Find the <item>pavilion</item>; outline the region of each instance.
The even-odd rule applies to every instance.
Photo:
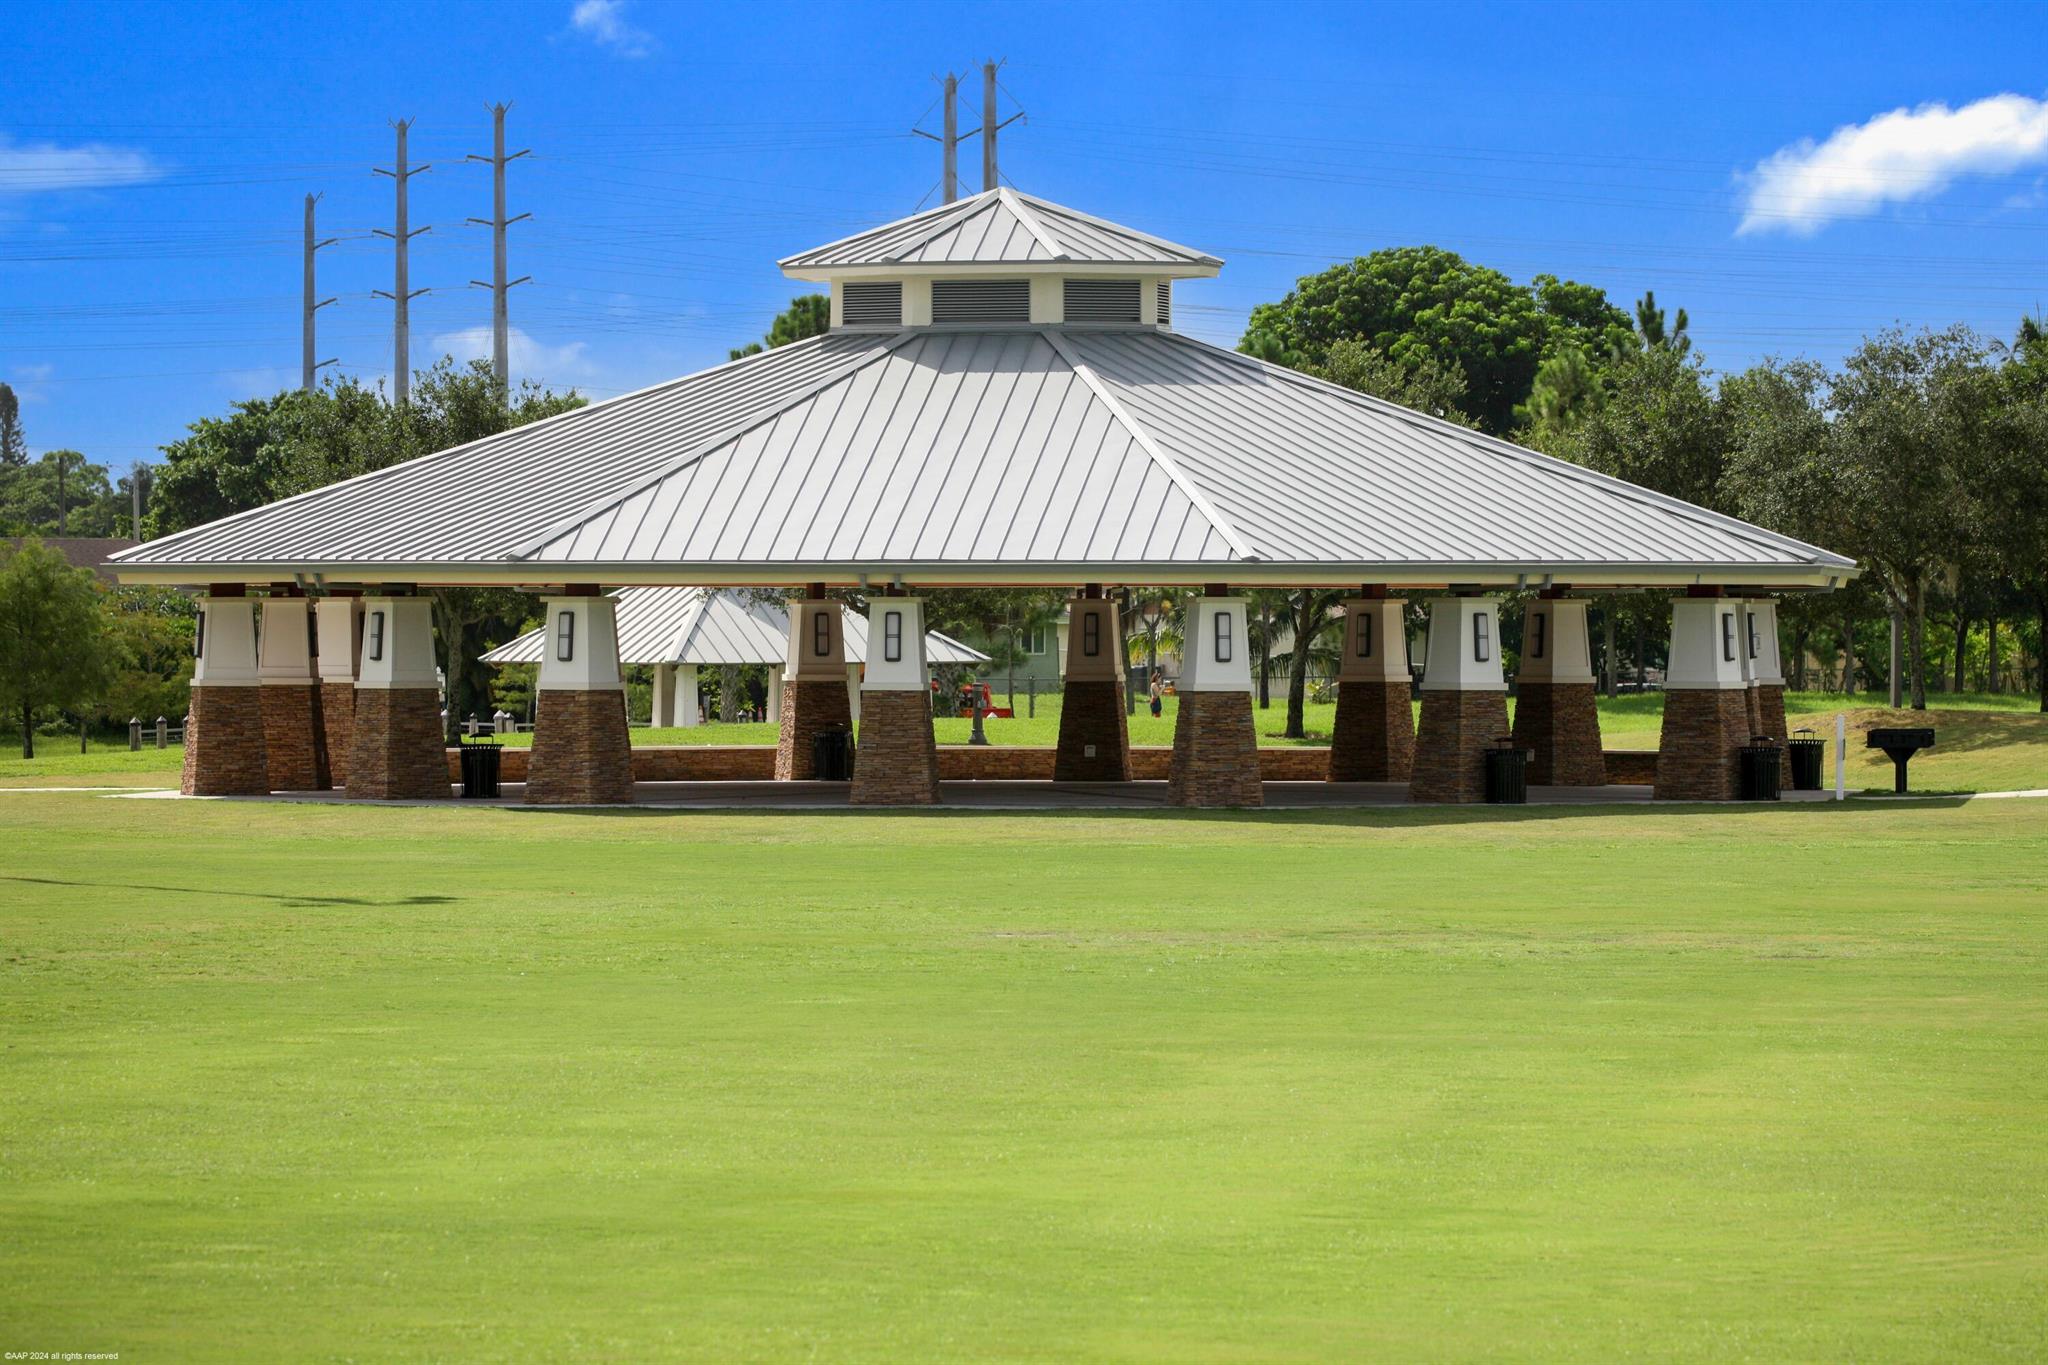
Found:
[[[1115,585],[1173,586],[1190,592],[1169,798],[1186,806],[1259,803],[1243,587],[1350,587],[1330,778],[1406,782],[1415,801],[1479,800],[1484,749],[1508,731],[1496,592],[1536,588],[1525,615],[1514,734],[1536,754],[1531,781],[1597,785],[1602,764],[1585,619],[1589,593],[1659,588],[1675,595],[1657,795],[1699,800],[1734,796],[1738,749],[1753,733],[1784,734],[1774,595],[1832,588],[1857,572],[1853,561],[1782,535],[1183,335],[1172,327],[1174,283],[1216,275],[1217,257],[1002,187],[784,259],[784,274],[830,287],[831,330],[819,336],[162,538],[113,557],[122,581],[204,585],[185,790],[236,794],[344,784],[352,797],[447,796],[429,600],[418,590],[440,584],[510,585],[543,595],[547,627],[526,799],[540,803],[632,800],[613,587],[674,584],[792,588],[776,777],[810,778],[813,735],[849,723],[844,622],[829,586],[864,589],[870,623],[855,801],[918,804],[938,796],[920,589],[954,585],[1068,585],[1074,588],[1056,778],[1071,782],[1129,777]],[[1420,721],[1412,727],[1402,597],[1428,597]],[[473,497],[481,486],[520,488],[518,499]]]
[[[786,664],[790,616],[784,604],[738,590],[697,587],[631,587],[613,592],[620,665],[653,667],[651,722],[655,727],[689,727],[698,724],[699,671],[706,667]],[[867,620],[849,607],[841,611],[851,716],[858,723],[860,679],[868,647]],[[542,626],[480,656],[483,663],[535,665],[544,662],[546,631]],[[925,659],[935,665],[987,664],[989,656],[937,631],[925,632]],[[779,669],[769,676],[767,712],[780,715],[782,677]]]

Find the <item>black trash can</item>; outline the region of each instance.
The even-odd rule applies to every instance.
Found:
[[[1513,746],[1511,737],[1503,737],[1484,756],[1484,801],[1494,804],[1521,804],[1527,801],[1527,764],[1530,757],[1529,751]]]
[[[1788,744],[1792,789],[1796,791],[1818,791],[1823,789],[1823,771],[1826,748],[1825,741],[1815,736],[1811,729],[1802,728],[1794,733]]]
[[[1751,801],[1776,801],[1780,799],[1781,748],[1766,737],[1757,737],[1739,751],[1739,782],[1741,799]]]
[[[846,730],[830,729],[817,733],[813,744],[814,774],[816,780],[840,782],[850,781],[853,773],[854,747],[852,734]]]
[[[460,762],[463,799],[497,799],[500,794],[501,751],[499,743],[493,739],[464,738],[460,743]]]

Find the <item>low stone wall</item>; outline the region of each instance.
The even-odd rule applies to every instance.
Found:
[[[773,781],[776,750],[768,745],[688,746],[636,747],[632,750],[633,776],[637,782],[703,781]],[[984,746],[942,745],[937,748],[940,780],[1053,780],[1056,751],[1052,746]],[[1328,775],[1329,749],[1320,747],[1284,747],[1259,750],[1260,775],[1263,781],[1325,781]],[[1655,750],[1607,750],[1605,755],[1610,783],[1650,785],[1655,781]],[[1170,767],[1171,749],[1164,746],[1134,746],[1130,751],[1133,780],[1165,781]],[[530,750],[521,746],[502,749],[501,781],[525,782]],[[460,782],[459,752],[451,748],[447,755],[450,782]]]

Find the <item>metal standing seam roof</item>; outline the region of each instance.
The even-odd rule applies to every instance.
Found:
[[[674,664],[678,665],[775,664],[785,661],[789,634],[788,612],[770,602],[751,598],[738,590],[664,586],[627,588],[615,592],[620,663],[630,665]],[[928,662],[936,664],[985,664],[990,657],[942,633],[930,630],[925,637]],[[545,628],[530,631],[480,657],[489,664],[541,662]],[[865,663],[868,623],[865,616],[849,608],[842,611],[844,647],[848,663]]]
[[[1004,187],[862,232],[781,260],[780,267],[790,273],[839,267],[918,265],[1115,264],[1210,273],[1223,264],[1218,257]]]

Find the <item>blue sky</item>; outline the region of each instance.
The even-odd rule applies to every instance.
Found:
[[[1435,242],[1524,280],[1543,270],[1597,284],[1624,305],[1646,289],[1689,312],[1698,346],[1718,372],[1776,353],[1835,358],[1873,328],[1964,321],[2002,338],[2042,303],[2048,206],[2048,6],[2014,6],[700,5],[611,0],[439,5],[17,5],[9,15],[13,50],[35,54],[0,86],[0,376],[17,387],[32,449],[73,447],[120,470],[233,400],[297,383],[301,196],[320,192],[321,259],[321,354],[371,379],[390,369],[390,246],[368,232],[390,223],[390,118],[415,118],[413,222],[434,228],[414,244],[414,365],[446,348],[479,354],[488,332],[489,234],[462,221],[490,213],[488,172],[461,159],[489,149],[488,101],[511,100],[510,145],[535,149],[512,169],[512,273],[536,277],[513,294],[516,371],[603,397],[721,361],[799,291],[773,259],[935,201],[939,151],[907,130],[938,126],[936,76],[1005,58],[1003,170],[1020,188],[1217,252],[1226,269],[1176,297],[1179,326],[1230,345],[1248,309],[1323,265],[1388,245]],[[961,157],[971,190],[980,157]]]

